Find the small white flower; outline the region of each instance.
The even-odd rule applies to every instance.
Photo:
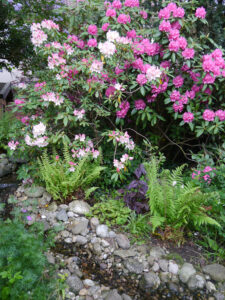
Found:
[[[178,183],[176,181],[173,181],[172,185],[174,186]]]

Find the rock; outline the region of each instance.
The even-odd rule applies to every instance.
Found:
[[[82,289],[81,291],[80,289],[79,295],[82,296],[86,296],[88,294],[88,290],[86,289]]]
[[[91,287],[95,285],[94,281],[93,281],[89,279],[85,279],[83,282],[84,285],[90,287]]]
[[[82,282],[78,276],[74,275],[70,276],[69,276],[66,281],[72,291],[72,292],[77,293],[84,287]]]
[[[203,272],[209,275],[214,280],[218,282],[222,282],[225,281],[225,267],[219,264],[214,263],[216,264],[207,265],[204,267],[203,268]]]
[[[160,278],[163,283],[165,283],[169,282],[170,278],[170,273],[168,272],[161,272],[160,274]]]
[[[158,247],[153,247],[150,251],[150,256],[154,258],[156,260],[160,259],[161,258],[166,255],[165,250],[160,247],[156,246]]]
[[[191,290],[203,289],[206,283],[205,278],[203,276],[195,274],[196,275],[192,275],[188,281],[188,288]]]
[[[129,296],[125,294],[123,294],[122,297],[123,300],[131,300],[133,299]]]
[[[130,250],[116,250],[114,253],[114,255],[118,256],[124,259],[129,257],[133,257],[136,256],[137,253],[133,250],[129,249]]]
[[[16,168],[16,164],[12,163],[9,162],[7,158],[1,158],[0,161],[0,177],[2,177],[13,172]]]
[[[90,225],[92,230],[95,231],[97,226],[99,225],[99,221],[98,218],[94,217],[93,216],[90,220]]]
[[[64,230],[61,232],[61,236],[64,238],[65,238],[69,237],[70,233],[66,230]]]
[[[105,299],[106,300],[123,300],[121,296],[118,294],[117,290],[114,290],[110,291]]]
[[[210,293],[214,291],[216,291],[216,287],[215,286],[212,282],[208,281],[206,283],[206,287],[207,289]]]
[[[48,192],[44,191],[42,198],[39,199],[39,205],[43,205],[42,206],[46,205],[50,202],[52,198],[50,194]]]
[[[214,294],[215,299],[218,300],[225,300],[225,296],[221,293],[218,292]]]
[[[163,259],[160,259],[158,262],[161,270],[165,272],[169,271],[168,270],[168,264],[169,264],[167,260]]]
[[[180,280],[184,283],[187,283],[189,279],[192,275],[196,274],[196,270],[194,269],[193,265],[189,263],[185,263],[182,267],[179,272],[179,276]]]
[[[154,265],[155,259],[154,257],[150,256],[147,258],[148,264],[149,262],[150,267]]]
[[[115,238],[116,237],[116,233],[113,231],[109,231],[109,237],[111,238]]]
[[[64,210],[60,210],[56,215],[57,220],[61,221],[66,222],[68,221],[68,217],[66,211]]]
[[[101,243],[104,248],[106,248],[110,246],[110,243],[107,241],[103,239],[102,241],[101,239]]]
[[[47,259],[50,264],[55,264],[55,260],[54,256],[50,253],[47,253],[45,254]]]
[[[140,287],[145,290],[150,291],[153,289],[157,289],[158,288],[160,284],[160,280],[158,275],[153,272],[148,272],[150,273],[145,273],[140,282]]]
[[[51,212],[55,212],[57,209],[57,204],[54,202],[52,202],[47,208],[47,210]]]
[[[123,234],[120,234],[116,235],[116,240],[120,248],[125,249],[125,250],[130,248],[130,242],[128,238]]]
[[[80,215],[84,215],[90,212],[90,208],[89,204],[83,201],[77,200],[73,200],[75,201],[70,202],[69,207],[70,211],[74,212],[75,213]]]
[[[155,261],[152,267],[152,269],[154,272],[158,272],[160,267],[159,268],[159,264],[156,262]]]
[[[178,265],[174,262],[173,261],[169,261],[168,271],[173,274],[176,275],[178,273],[179,269]]]
[[[33,187],[26,188],[24,191],[24,194],[25,192],[26,196],[36,198],[40,198],[43,194],[45,191],[45,189],[43,187],[39,186],[31,186]]]
[[[173,293],[177,293],[179,290],[179,288],[175,283],[171,282],[169,284],[169,288]]]
[[[100,244],[96,242],[96,243],[93,244],[93,250],[96,255],[99,256],[102,254],[102,250]]]
[[[77,220],[72,223],[71,230],[74,235],[78,235],[80,234],[84,236],[88,233],[88,223],[89,223],[88,219],[84,218],[83,218],[79,220]]]
[[[130,258],[131,259],[125,260],[124,264],[125,266],[129,271],[129,272],[137,274],[141,274],[143,272],[144,268],[143,264],[138,261],[138,260]]]
[[[70,238],[66,238],[65,241],[64,239],[65,243],[70,244],[74,241],[71,240],[73,239],[69,237]]]
[[[109,237],[108,226],[106,225],[98,225],[96,228],[96,232],[97,236],[102,237],[100,238],[105,238]]]
[[[72,242],[74,242],[80,245],[84,245],[88,242],[87,238],[80,235],[78,235],[74,237],[76,238],[72,240],[74,241]]]
[[[70,218],[74,217],[74,213],[70,211],[68,212],[67,213],[68,218]]]

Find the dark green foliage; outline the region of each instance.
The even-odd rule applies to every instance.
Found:
[[[44,240],[43,230],[41,230],[40,226],[34,225],[31,229],[27,229],[22,222],[17,219],[13,221],[5,221],[7,222],[0,221],[1,234],[0,245],[0,299],[5,300],[5,299],[16,300],[41,300],[50,299],[49,297],[53,291],[53,287],[48,278],[48,271],[45,271],[47,265],[47,261],[44,253],[49,248],[50,244]]]

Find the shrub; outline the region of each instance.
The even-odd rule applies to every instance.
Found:
[[[151,218],[150,218],[153,228],[153,232],[158,227],[170,226],[174,229],[178,229],[182,230],[186,227],[192,224],[195,226],[199,226],[206,224],[214,225],[220,227],[219,223],[206,214],[207,211],[204,207],[209,196],[207,194],[203,194],[197,187],[193,187],[190,182],[185,184],[184,183],[182,177],[182,173],[185,166],[179,167],[172,171],[165,169],[160,173],[159,170],[159,163],[156,158],[153,157],[150,162],[145,164],[145,168],[147,173],[148,183],[148,190],[147,194],[149,199],[149,203]]]

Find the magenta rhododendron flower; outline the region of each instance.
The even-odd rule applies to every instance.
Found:
[[[145,75],[143,74],[139,74],[136,79],[136,80],[138,83],[138,84],[142,86],[143,85],[147,83],[147,79]]]
[[[17,106],[18,105],[25,103],[25,101],[21,99],[15,99],[14,102]]]
[[[186,59],[192,59],[194,56],[195,52],[193,48],[187,48],[182,52],[182,56]]]
[[[203,83],[206,84],[211,84],[215,82],[215,77],[213,76],[209,73],[207,73],[203,79]]]
[[[117,22],[121,24],[126,24],[131,22],[131,19],[129,15],[124,14],[120,14],[117,19]]]
[[[194,120],[194,116],[193,113],[189,112],[185,112],[183,115],[183,119],[184,123],[190,123]]]
[[[138,110],[144,110],[146,106],[146,102],[145,104],[144,100],[140,99],[138,100],[136,100],[135,103],[135,108]]]
[[[97,40],[95,39],[89,39],[87,43],[88,47],[91,47],[89,48],[93,47],[97,47]]]
[[[169,50],[172,52],[178,52],[180,48],[180,45],[178,41],[176,41],[172,40],[171,42],[170,40],[169,46]]]
[[[120,107],[120,111],[117,111],[116,114],[118,118],[125,118],[125,115],[126,117],[128,111],[130,107],[130,105],[128,101],[124,101],[120,104],[119,109]]]
[[[139,7],[139,0],[125,0],[124,5],[124,6],[129,7]]]
[[[102,26],[102,30],[105,31],[107,31],[110,24],[108,23],[104,23]]]
[[[217,116],[218,117],[220,121],[224,121],[225,119],[225,110],[220,110],[222,109],[218,110],[215,112],[215,116]]]
[[[173,80],[173,84],[174,84],[176,88],[180,88],[183,84],[184,82],[184,78],[180,75],[176,76]]]
[[[215,115],[215,113],[211,110],[210,109],[206,109],[203,113],[203,119],[206,121],[214,121]]]
[[[171,29],[169,32],[169,40],[177,40],[179,38],[180,34],[179,30],[175,29]]]
[[[174,111],[177,112],[182,112],[184,108],[183,104],[180,102],[176,103],[174,103],[173,106]]]
[[[98,33],[98,29],[96,25],[89,25],[88,28],[88,33],[92,35],[97,35]]]
[[[158,14],[159,19],[169,19],[170,17],[170,15],[171,11],[166,7],[162,9],[161,9]]]
[[[179,91],[175,90],[171,92],[173,93],[170,94],[170,99],[172,102],[179,101],[181,97],[181,95]]]
[[[201,7],[196,9],[195,16],[198,18],[204,19],[206,16],[206,11],[204,7]]]
[[[184,17],[185,13],[184,9],[180,7],[177,7],[177,8],[173,10],[173,17],[182,18]]]
[[[108,17],[113,17],[111,18],[116,17],[116,10],[114,9],[109,8],[108,10],[107,8],[106,15]]]
[[[132,38],[132,39],[136,38],[137,35],[135,30],[134,29],[132,30],[127,32],[127,36],[128,38]]]
[[[112,7],[116,9],[121,9],[122,7],[122,3],[118,0],[114,0],[112,4]]]
[[[165,32],[170,32],[171,28],[171,25],[169,21],[167,21],[163,20],[160,24],[159,26],[159,30]]]
[[[203,171],[204,173],[211,172],[213,170],[212,167],[208,166],[206,166]]]
[[[146,11],[140,11],[140,15],[144,18],[142,19],[147,19],[148,15]]]

